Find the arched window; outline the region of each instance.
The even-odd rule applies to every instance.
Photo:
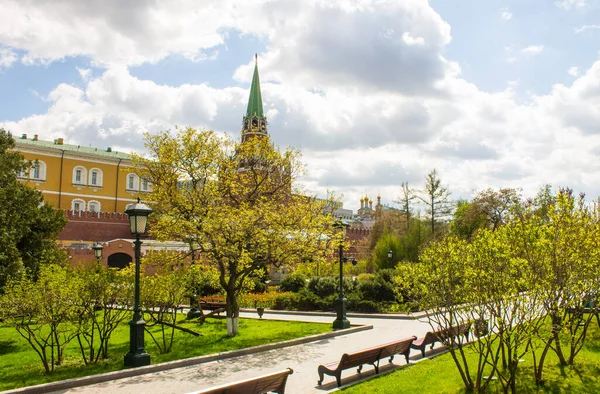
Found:
[[[75,199],[73,200],[72,201],[72,210],[75,212],[80,212],[85,211],[86,204],[84,200],[79,199]]]
[[[98,201],[93,200],[88,202],[88,208],[87,210],[91,212],[100,212],[101,205],[100,204]]]
[[[101,187],[102,185],[102,181],[103,175],[102,170],[101,170],[97,168],[92,168],[89,173],[89,185],[92,186]]]
[[[138,191],[139,189],[139,177],[135,174],[128,174],[126,179],[127,183],[126,188],[127,190],[131,190]]]
[[[30,170],[30,179],[33,180],[45,180],[46,178],[46,165],[43,161],[37,160],[33,163],[33,164]]]
[[[76,166],[73,170],[73,176],[72,183],[78,185],[85,185],[87,180],[87,171],[85,167],[81,166]]]

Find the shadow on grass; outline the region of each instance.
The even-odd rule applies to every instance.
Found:
[[[20,347],[16,340],[0,340],[0,355],[7,354],[15,352],[17,352]]]

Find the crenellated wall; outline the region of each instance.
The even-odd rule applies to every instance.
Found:
[[[65,210],[64,213],[68,223],[58,237],[58,241],[81,241],[104,242],[120,238],[131,238],[130,227],[126,213],[112,212],[99,212],[79,211]]]

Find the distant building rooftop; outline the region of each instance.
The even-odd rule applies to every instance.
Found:
[[[59,150],[76,153],[79,153],[87,155],[92,155],[106,158],[121,159],[130,159],[129,153],[114,151],[109,147],[103,150],[98,148],[86,147],[79,145],[64,144],[62,138],[59,138],[53,141],[48,141],[38,140],[36,135],[33,139],[28,139],[25,134],[19,138],[15,137],[16,147],[34,147]]]

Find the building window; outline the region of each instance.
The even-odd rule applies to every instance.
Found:
[[[139,190],[139,179],[137,175],[133,174],[128,174],[127,179],[127,190],[135,190],[135,191]]]
[[[20,171],[17,173],[17,177],[20,178],[26,179],[30,176],[29,175],[27,170],[22,170],[24,171]]]
[[[150,183],[150,181],[146,179],[142,179],[141,182],[141,191],[147,192],[152,191],[151,181]]]
[[[86,167],[78,166],[74,168],[73,173],[73,178],[72,182],[73,184],[84,185],[86,184],[86,178],[87,172],[85,168]]]
[[[88,204],[88,211],[93,212],[100,212],[100,203],[97,201],[90,201]]]
[[[85,208],[86,204],[84,200],[76,199],[72,201],[72,210],[75,212],[80,212],[85,210]]]
[[[90,181],[89,185],[92,186],[101,187],[102,185],[102,171],[99,169],[94,168],[90,170]]]
[[[45,180],[46,174],[46,166],[44,162],[42,161],[36,160],[33,164],[30,170],[30,179],[35,180]]]

